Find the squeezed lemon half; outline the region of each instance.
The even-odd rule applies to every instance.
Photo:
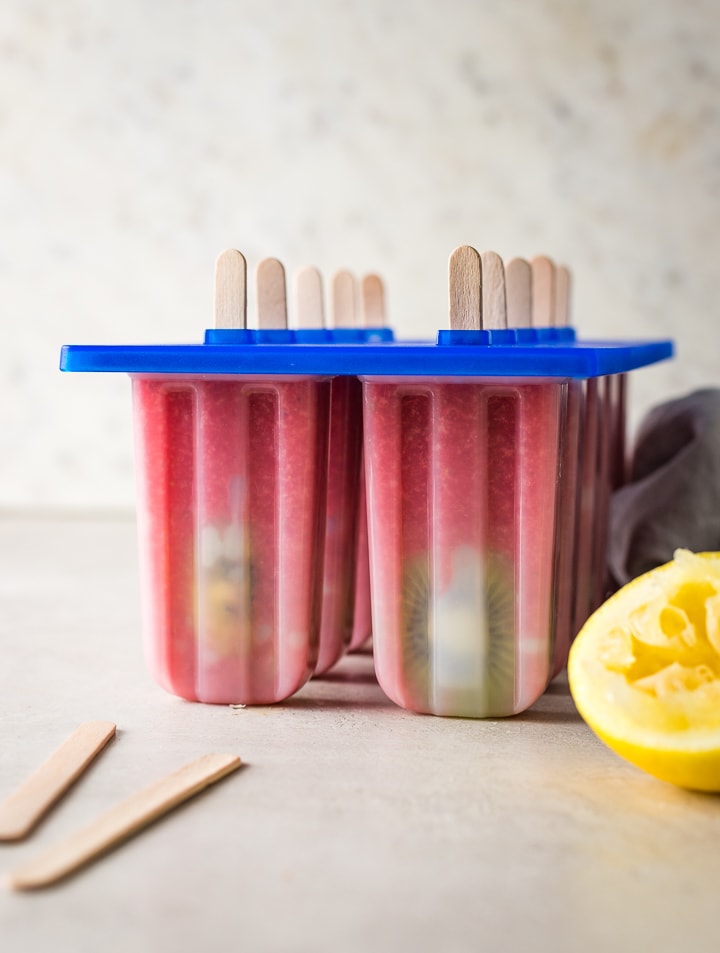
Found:
[[[677,549],[673,561],[644,574],[623,587],[588,619],[572,646],[568,663],[570,691],[580,714],[600,738],[619,755],[658,778],[689,789],[720,792],[720,553],[695,554]]]

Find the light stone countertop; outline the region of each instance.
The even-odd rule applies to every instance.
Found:
[[[238,752],[248,765],[130,842],[58,887],[30,895],[0,890],[0,947],[3,953],[222,950],[294,953],[414,951],[631,951],[717,951],[717,884],[720,879],[720,798],[679,791],[640,773],[605,749],[578,718],[562,676],[531,711],[511,719],[490,721],[453,720],[413,715],[388,703],[374,679],[370,654],[355,655],[282,706],[240,710],[185,703],[162,692],[145,672],[140,641],[134,526],[131,521],[6,518],[0,522],[0,798],[15,788],[82,720],[111,719],[118,723],[118,737],[25,844],[0,846],[0,875],[95,816],[116,801],[195,757],[212,750]]]

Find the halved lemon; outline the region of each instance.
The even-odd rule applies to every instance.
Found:
[[[720,554],[676,550],[673,561],[640,576],[619,590],[588,619],[571,648],[568,664],[569,688],[580,714],[597,735],[619,755],[658,778],[689,789],[720,792]]]

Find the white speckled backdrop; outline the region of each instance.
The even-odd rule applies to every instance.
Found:
[[[0,507],[130,507],[134,501],[129,383],[125,378],[61,375],[56,367],[61,343],[197,341],[210,315],[213,258],[228,244],[244,250],[252,266],[264,255],[278,255],[290,270],[304,264],[380,271],[386,276],[391,321],[400,333],[429,333],[446,321],[446,262],[451,250],[463,241],[507,255],[548,253],[574,270],[574,321],[585,336],[669,336],[678,340],[677,360],[633,375],[632,417],[663,398],[720,381],[717,289],[720,210],[720,7],[716,0],[347,0],[128,0],[115,4],[91,0],[6,0],[0,7],[0,306],[3,323],[0,449]]]

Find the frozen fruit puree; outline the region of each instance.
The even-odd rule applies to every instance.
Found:
[[[353,407],[361,379],[374,657],[378,678],[389,697],[409,710],[472,717],[509,715],[533,704],[564,660],[574,617],[589,609],[596,562],[595,525],[604,526],[593,500],[607,493],[621,444],[603,424],[604,408],[623,405],[606,401],[603,380],[672,356],[672,341],[580,343],[568,329],[535,329],[439,332],[437,342],[303,342],[290,331],[219,330],[203,344],[114,346],[70,345],[62,349],[61,368],[66,371],[128,373],[133,379],[137,442],[138,520],[146,656],[154,676],[166,689],[185,698],[218,703],[267,704],[289,697],[318,669],[324,597],[340,615],[330,656],[349,641],[357,533],[339,532],[337,514],[357,513],[360,448],[329,454],[331,380]],[[332,601],[329,586],[332,545],[339,555]],[[345,448],[358,438],[359,428],[344,428]],[[351,422],[358,407],[337,420]],[[339,467],[355,455],[358,466]]]
[[[352,638],[355,594],[355,576],[359,506],[359,483],[362,437],[362,393],[359,381],[351,377],[337,377],[331,382],[330,403],[326,530],[324,549],[323,586],[319,652],[315,672],[323,673],[337,662],[349,645]]]
[[[141,556],[146,654],[155,678],[170,691],[188,699],[218,703],[263,704],[283,700],[302,686],[313,670],[318,651],[325,496],[329,383],[322,378],[252,379],[170,379],[137,376],[133,385],[137,436],[138,511]]]
[[[508,715],[527,708],[544,692],[553,662],[556,513],[559,498],[561,421],[568,395],[565,381],[426,380],[384,383],[375,378],[365,381],[365,420],[373,614],[373,641],[378,679],[388,695],[404,707],[436,714],[475,716]]]
[[[569,381],[564,429],[563,452],[561,463],[561,484],[558,517],[558,546],[556,620],[552,676],[557,675],[565,665],[570,644],[575,632],[574,623],[577,571],[578,522],[581,481],[581,448],[583,385],[580,381]]]
[[[349,650],[353,651],[361,647],[369,638],[372,632],[371,611],[371,601],[367,512],[367,503],[364,461],[362,459],[360,473],[359,504],[355,576],[355,602],[354,607],[353,630]]]

